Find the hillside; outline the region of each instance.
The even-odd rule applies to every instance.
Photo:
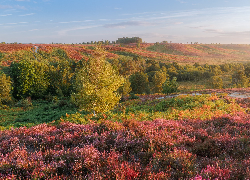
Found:
[[[136,57],[140,57],[165,62],[176,62],[180,64],[192,64],[196,63],[203,64],[212,64],[235,63],[247,63],[250,59],[250,45],[236,44],[194,44],[162,43],[141,43],[140,48],[136,47],[136,44],[132,44],[124,45],[115,44],[109,45],[103,45],[103,47],[107,52],[107,58],[118,58],[118,55],[122,55]],[[0,62],[7,65],[10,64],[10,59],[6,58],[13,54],[13,53],[23,51],[21,50],[32,52],[34,51],[34,46],[38,46],[38,53],[51,53],[53,49],[61,49],[65,51],[69,57],[77,61],[84,59],[88,59],[87,55],[94,54],[93,45],[71,44],[4,44],[0,44]]]

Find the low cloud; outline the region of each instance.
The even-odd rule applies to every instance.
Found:
[[[6,14],[4,15],[0,15],[1,17],[10,16],[13,14]]]
[[[223,33],[223,31],[218,29],[204,29],[203,33],[204,32],[209,33]]]
[[[69,29],[66,29],[58,31],[58,35],[63,36],[67,34],[69,32],[79,30],[92,29],[90,28],[101,27],[99,26],[80,26],[82,27],[77,27]]]
[[[102,27],[109,28],[125,28],[129,26],[150,26],[154,25],[154,24],[146,22],[138,21],[125,21],[127,22],[116,23],[110,24],[106,24]]]
[[[30,14],[18,15],[21,16],[30,16],[36,14],[34,13],[28,13]]]
[[[245,37],[246,39],[250,39],[250,31],[246,31],[238,32],[234,31],[236,32],[224,32],[218,33],[222,36],[237,37]]]

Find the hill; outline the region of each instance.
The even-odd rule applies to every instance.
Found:
[[[118,55],[122,55],[136,57],[140,57],[165,62],[176,62],[180,64],[192,64],[196,63],[203,64],[209,64],[238,63],[247,63],[250,59],[250,45],[236,44],[189,44],[167,43],[141,43],[139,49],[135,43],[124,45],[114,44],[101,46],[108,52],[107,55],[108,58],[118,58]],[[34,46],[39,47],[39,52],[51,53],[53,49],[62,49],[66,52],[69,57],[78,61],[82,59],[88,59],[87,56],[94,53],[93,46],[95,45],[69,44],[4,44],[0,44],[0,60],[4,64],[9,64],[8,60],[5,62],[3,59],[4,54],[11,54],[15,52],[23,50],[34,52]]]

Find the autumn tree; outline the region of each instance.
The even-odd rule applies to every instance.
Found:
[[[217,89],[221,89],[223,87],[223,83],[222,79],[218,76],[212,76],[210,79],[209,83],[212,88]]]
[[[158,93],[162,92],[163,88],[162,87],[164,83],[166,80],[166,73],[160,71],[156,71],[156,72],[153,77],[152,80],[152,92],[154,93]]]
[[[105,60],[105,53],[98,45],[96,48],[95,54],[90,57],[87,61],[83,62],[82,66],[79,70],[76,75],[75,85],[75,93],[72,93],[71,98],[72,102],[78,106],[80,110],[84,110],[90,112],[92,111],[98,113],[107,111],[111,109],[119,102],[120,96],[118,92],[119,87],[124,83],[124,79],[113,69],[112,65]]]
[[[120,87],[118,91],[120,95],[121,94],[123,97],[127,95],[132,91],[131,84],[128,78],[124,80],[124,84]]]

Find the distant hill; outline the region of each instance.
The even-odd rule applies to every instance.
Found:
[[[181,64],[192,64],[196,63],[203,64],[212,64],[235,63],[246,63],[250,62],[250,45],[234,44],[189,44],[167,43],[140,43],[139,49],[136,43],[131,43],[124,45],[117,44],[105,45],[101,46],[107,51],[107,58],[117,58],[121,55],[136,57],[140,57],[148,59],[153,59],[158,61],[167,62],[177,62]],[[41,52],[49,53],[55,48],[64,50],[70,58],[74,59],[78,61],[82,59],[88,59],[88,55],[93,54],[95,50],[94,51],[93,45],[73,44],[0,44],[0,58],[7,54],[12,54],[18,51],[25,51],[34,52],[34,47],[36,46],[40,47],[38,52],[43,53]]]

